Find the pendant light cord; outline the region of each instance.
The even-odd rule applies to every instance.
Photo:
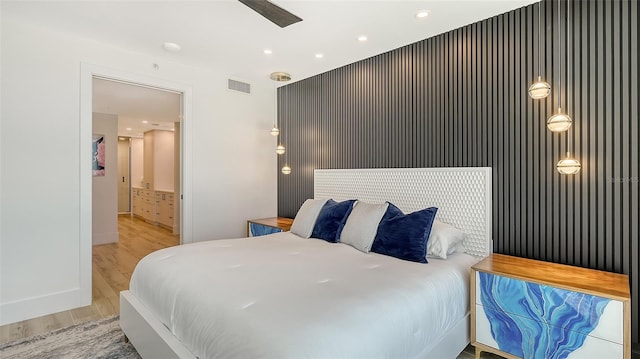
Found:
[[[290,149],[289,150],[288,144],[286,141],[286,136],[283,127],[283,140],[285,144],[286,151],[285,152],[285,165],[289,166],[288,165],[288,153]],[[288,88],[286,89],[287,94],[284,97],[284,104],[285,102],[284,111],[282,112],[285,112],[287,110],[286,106],[288,98]],[[284,128],[285,127],[287,127],[286,121],[285,120],[284,113],[283,114],[283,121],[285,124]]]
[[[541,5],[542,1],[541,0],[538,4],[538,75],[540,78],[540,37],[541,13]]]
[[[274,128],[278,128],[278,90],[277,83],[274,82],[275,98],[275,111]]]
[[[567,43],[567,51],[570,47],[570,38],[568,34],[569,24],[569,17],[570,15],[568,2],[567,4],[566,12],[567,20],[565,23],[565,36]],[[567,132],[567,152],[570,152],[571,146],[571,140],[572,136],[570,136]],[[566,52],[567,67],[566,72],[568,77],[569,70],[569,66],[570,62],[568,61],[569,51]],[[565,109],[565,110],[568,114],[568,103],[566,108]],[[567,83],[569,83],[568,79],[567,78]]]
[[[560,15],[560,0],[558,0],[558,9],[557,13],[558,21],[558,54],[559,70],[558,68],[559,76],[559,81],[558,79],[559,84],[558,93],[558,108],[560,109],[561,107],[562,97],[561,98],[562,86],[561,88],[562,82],[562,60],[561,53],[562,55],[561,42],[561,38]]]

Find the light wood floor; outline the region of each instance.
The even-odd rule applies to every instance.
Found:
[[[53,314],[0,327],[0,344],[80,323],[105,317],[119,313],[119,292],[128,289],[130,278],[135,267],[139,260],[148,254],[159,249],[179,244],[179,236],[172,235],[169,230],[149,224],[139,219],[126,215],[120,215],[118,220],[119,232],[119,243],[100,245],[93,247],[93,268],[92,272],[93,290],[93,300],[91,305]]]

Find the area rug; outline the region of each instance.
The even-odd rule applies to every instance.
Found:
[[[119,315],[106,318],[60,329],[47,333],[26,338],[0,345],[0,358],[5,359],[49,358],[80,359],[96,358],[105,359],[139,359],[140,357],[132,345],[124,342],[124,335],[119,326]]]

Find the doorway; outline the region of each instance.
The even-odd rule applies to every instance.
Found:
[[[92,148],[93,88],[93,78],[98,78],[142,87],[168,91],[181,94],[180,109],[180,130],[177,135],[179,140],[176,156],[179,159],[175,192],[176,209],[178,213],[176,217],[177,229],[181,244],[192,242],[191,210],[192,196],[190,183],[192,177],[191,140],[191,124],[189,120],[191,115],[191,101],[192,91],[190,87],[180,84],[152,77],[124,72],[90,64],[81,63],[80,120],[80,144],[82,149],[80,157],[80,213],[79,228],[81,241],[79,261],[80,271],[80,278],[79,283],[80,291],[79,305],[91,305],[92,291],[92,210],[92,162],[90,149]],[[133,184],[135,180],[130,173],[129,182]],[[116,171],[117,167],[113,166],[111,171]]]
[[[117,148],[109,149],[109,143],[116,143],[115,139],[104,135],[106,158],[117,156],[117,172],[110,175],[108,170],[103,171],[108,176],[100,179],[94,178],[93,228],[94,244],[104,244],[104,241],[96,241],[97,237],[106,237],[101,233],[107,230],[111,234],[117,234],[116,214],[127,213],[151,224],[160,226],[175,234],[179,234],[180,202],[174,199],[179,192],[180,174],[180,152],[179,123],[182,117],[182,93],[138,84],[99,77],[94,77],[92,99],[94,122],[94,133],[98,127],[101,132],[118,133]],[[105,181],[116,181],[111,185],[104,185]],[[111,207],[118,207],[117,213],[110,211]],[[117,236],[110,235],[114,242],[118,240]]]

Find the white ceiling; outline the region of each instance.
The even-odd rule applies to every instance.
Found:
[[[144,132],[151,130],[174,130],[174,122],[180,122],[180,107],[181,95],[177,93],[101,79],[94,78],[93,85],[92,111],[94,112],[118,115],[118,136],[142,137]]]
[[[268,75],[275,71],[284,71],[292,74],[292,81],[300,80],[469,24],[536,2],[532,0],[289,0],[273,0],[276,4],[301,17],[303,21],[282,29],[236,0],[108,1],[85,0],[67,1],[46,0],[42,1],[22,1],[0,0],[1,14],[40,26],[67,32],[152,56],[159,66],[168,61],[213,69],[237,80],[274,86]],[[133,136],[145,131],[140,121],[146,120],[154,123],[173,122],[177,116],[174,109],[160,113],[165,105],[176,102],[177,95],[171,100],[166,100],[167,93],[146,89],[128,89],[121,84],[105,83],[101,80],[95,88],[94,111],[119,115],[123,122],[122,128],[129,127]],[[163,50],[163,42],[175,42],[183,48],[180,52],[174,53]],[[428,10],[431,15],[421,20],[414,15],[421,10]],[[359,42],[357,37],[365,34],[369,41]],[[269,56],[263,53],[266,48],[274,51]],[[323,53],[322,59],[314,56],[318,53]],[[168,129],[172,124],[164,124]]]
[[[231,77],[250,82],[267,81],[270,72],[283,71],[290,73],[294,81],[302,79],[430,37],[499,14],[536,2],[532,0],[300,0],[274,0],[276,4],[301,17],[303,21],[284,28],[277,26],[236,0],[110,1],[83,0],[79,1],[2,1],[2,16],[11,16],[43,26],[57,29],[154,56],[162,67],[162,61],[174,61],[224,71]],[[178,53],[169,53],[161,47],[164,42],[178,43],[183,49]],[[432,14],[422,20],[414,16],[418,10],[428,10]],[[368,41],[361,44],[356,38],[366,34]],[[272,49],[273,55],[264,55],[263,49]],[[315,53],[324,53],[324,58],[315,58]]]

